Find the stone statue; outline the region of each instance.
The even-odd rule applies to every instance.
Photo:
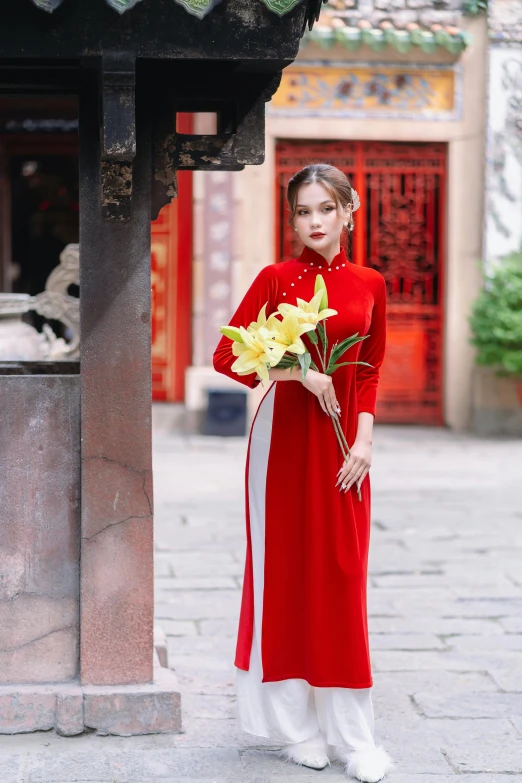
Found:
[[[58,361],[79,359],[79,299],[70,295],[67,288],[72,284],[79,285],[79,244],[68,244],[60,255],[60,264],[50,273],[43,292],[34,296],[23,294],[0,293],[0,361]],[[49,324],[44,324],[42,333],[22,321],[22,315],[31,309],[46,318],[59,320],[67,327],[71,336],[69,342],[56,336]]]

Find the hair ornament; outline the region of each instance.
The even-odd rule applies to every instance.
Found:
[[[356,211],[360,206],[360,198],[356,190],[352,187],[351,189],[352,199],[352,212]]]

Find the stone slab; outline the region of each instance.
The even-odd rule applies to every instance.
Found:
[[[522,694],[516,693],[473,692],[461,693],[454,697],[450,695],[433,693],[418,692],[413,695],[413,700],[425,716],[437,718],[443,717],[450,718],[508,718],[515,717],[522,718]]]
[[[478,720],[468,719],[454,720],[430,719],[432,730],[440,735],[440,744],[452,768],[460,773],[510,773],[518,776],[522,776],[522,741],[519,733],[508,719],[482,719]]]
[[[74,678],[78,672],[79,560],[80,400],[79,379],[77,375],[0,376],[0,507],[3,511],[0,532],[0,684],[35,682],[39,683],[58,682]]]
[[[65,683],[46,686],[18,685],[0,686],[0,734],[14,734],[25,732],[47,731],[54,728],[58,734],[69,737],[82,733],[86,729],[92,729],[103,735],[111,734],[125,737],[142,734],[181,731],[181,700],[179,682],[174,672],[157,665],[154,669],[154,683],[130,686],[82,686],[78,683]]]
[[[206,778],[211,781],[216,776],[229,777],[233,771],[241,772],[239,753],[235,750],[221,749],[200,749],[160,748],[147,752],[129,749],[107,752],[77,751],[73,753],[51,754],[38,754],[33,763],[30,779],[30,783],[48,783],[49,779],[57,783],[70,783],[74,781],[117,781],[117,783],[140,783],[144,781],[167,781],[173,783],[181,778]]]
[[[130,686],[83,686],[84,706],[84,722],[86,728],[94,729],[101,734],[114,734],[120,736],[130,736],[149,733],[177,731],[181,730],[181,699],[178,681],[175,673],[158,665],[154,670],[154,683]]]
[[[72,694],[61,693],[57,693],[56,700],[56,721],[55,726],[58,734],[69,737],[80,734],[84,731],[84,721],[83,694],[81,692]]]

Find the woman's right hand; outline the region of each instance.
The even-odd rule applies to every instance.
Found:
[[[339,404],[338,404],[331,376],[309,369],[308,370],[304,380],[301,380],[303,386],[311,392],[317,397],[324,412],[332,416],[337,416],[341,411]]]

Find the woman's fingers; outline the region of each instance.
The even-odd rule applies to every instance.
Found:
[[[362,475],[364,471],[364,466],[362,466],[355,474],[352,478],[347,481],[345,487],[345,492],[349,491],[349,490],[354,483],[360,479],[362,480]]]
[[[342,484],[346,482],[346,478],[356,469],[356,463],[354,458],[350,457],[344,464],[337,481],[336,486],[340,483]]]
[[[323,396],[318,396],[317,398],[320,404],[323,411],[327,414],[328,414],[328,410],[327,410]]]
[[[340,407],[337,400],[334,387],[332,383],[329,389],[329,393],[331,405],[333,410],[338,414],[340,411]]]
[[[340,490],[348,491],[355,481],[361,482],[368,471],[370,466],[358,459],[355,459],[346,463],[346,467],[342,467],[336,486],[341,483]]]

